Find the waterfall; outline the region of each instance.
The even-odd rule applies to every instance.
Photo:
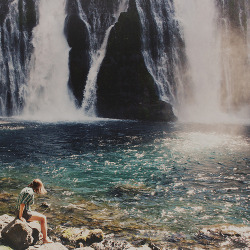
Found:
[[[65,0],[41,0],[39,6],[39,24],[33,29],[33,38],[32,43],[34,47],[34,52],[31,59],[30,68],[31,66],[29,80],[26,86],[25,106],[23,112],[23,117],[30,119],[62,120],[73,119],[79,116],[79,112],[77,112],[73,102],[70,97],[70,93],[67,85],[69,76],[68,59],[69,48],[64,35],[65,9]]]
[[[246,67],[250,67],[246,63],[246,42],[245,35],[246,35],[244,19],[247,11],[243,5],[236,1],[233,9],[227,1],[206,0],[202,1],[196,0],[174,0],[176,13],[176,18],[180,25],[182,34],[184,38],[191,82],[191,88],[192,94],[190,99],[182,102],[179,112],[179,118],[183,120],[205,122],[232,121],[233,117],[238,113],[241,106],[244,106],[250,96],[243,92],[250,88],[247,85],[250,79]],[[233,19],[231,15],[235,15]],[[232,24],[233,20],[236,23]]]
[[[106,3],[103,0],[103,3],[97,2],[91,2],[89,6],[83,9],[80,0],[77,0],[79,15],[83,22],[85,23],[88,30],[90,41],[90,52],[89,50],[91,64],[86,83],[83,100],[82,107],[83,112],[89,116],[95,116],[96,92],[96,82],[98,73],[102,62],[105,56],[108,39],[111,30],[114,25],[117,21],[121,13],[126,11],[128,7],[128,0],[120,0],[112,3],[113,7],[111,12],[109,9],[104,9],[108,3],[110,6],[110,1]]]
[[[175,101],[173,71],[174,71],[173,64],[174,55],[178,54],[174,51],[178,48],[174,46],[176,37],[175,30],[176,32],[175,21],[173,17],[174,11],[172,1],[152,1],[154,0],[145,1],[135,0],[140,17],[142,28],[142,39],[144,60],[148,70],[152,76],[158,89],[160,99],[164,101],[173,103]]]
[[[20,19],[18,5],[18,0],[16,0],[9,4],[9,12],[5,18],[2,26],[0,26],[0,93],[0,115],[4,116],[9,115],[18,115],[22,107],[23,101],[23,87],[25,83],[28,72],[29,50],[29,39],[27,31],[18,29],[20,25],[19,22]]]
[[[188,103],[182,103],[180,112],[179,114],[182,119],[195,120],[203,119],[216,120],[220,113],[220,99],[219,99],[221,75],[220,74],[220,38],[218,35],[218,28],[216,24],[218,17],[215,2],[211,0],[206,0],[202,1],[192,0],[187,1],[183,0],[175,0],[176,17],[182,28],[181,31],[184,38],[190,73],[193,93]]]
[[[220,0],[147,0],[135,0],[141,24],[142,52],[145,64],[154,81],[158,91],[159,99],[172,104],[180,120],[217,122],[240,114],[250,118],[250,92],[249,88],[250,76],[250,7],[249,0],[234,1]],[[65,16],[65,0],[12,0],[0,2],[1,13],[0,28],[0,116],[7,116],[20,115],[26,119],[53,120],[73,120],[96,116],[95,108],[96,104],[96,80],[108,46],[110,32],[122,13],[128,10],[129,0],[116,0],[88,1],[82,0],[68,1],[70,8],[66,11],[73,11],[71,17],[78,15],[77,20],[81,19],[86,27],[81,38],[85,47],[79,58],[75,58],[71,66],[72,75],[69,76],[69,49],[64,32]],[[71,39],[75,39],[81,45],[73,17],[71,25],[73,35]],[[74,92],[67,88],[72,76],[74,80]],[[77,45],[74,49],[74,57],[78,52]],[[79,109],[75,108],[75,98],[78,102]],[[86,84],[81,79],[86,79]]]
[[[249,69],[250,65],[249,56],[249,17],[249,4],[247,0],[237,1],[232,5],[225,1],[222,1],[221,6],[220,28],[221,44],[222,71],[221,94],[221,103],[224,111],[232,115],[240,115],[243,110],[247,111],[243,114],[246,118],[250,116],[250,91],[249,86],[250,76]]]
[[[247,17],[247,42],[248,54],[247,52],[248,56],[248,63],[250,63],[250,5],[249,1],[246,0],[245,3],[246,1],[246,9],[248,14]]]

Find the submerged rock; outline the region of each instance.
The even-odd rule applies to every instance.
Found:
[[[111,194],[116,197],[122,197],[123,195],[134,196],[138,194],[141,194],[149,192],[149,190],[148,188],[144,186],[140,186],[124,185],[117,185],[109,189],[110,194]]]

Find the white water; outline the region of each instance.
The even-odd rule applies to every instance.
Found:
[[[156,1],[145,1],[136,0],[136,3],[140,18],[143,29],[142,30],[143,55],[146,66],[149,72],[153,78],[155,82],[158,89],[159,94],[159,98],[164,101],[173,103],[175,98],[173,91],[173,86],[171,86],[171,80],[169,76],[172,70],[171,65],[171,54],[174,52],[167,50],[171,47],[172,50],[176,50],[173,43],[174,35],[174,24],[170,22],[175,20],[170,16],[173,15],[173,7],[171,1],[164,1],[160,0]],[[170,29],[171,34],[171,38],[170,45],[166,38],[166,33],[164,33]],[[152,31],[152,22],[154,27],[153,28],[157,36],[153,36]],[[150,13],[147,13],[147,6],[150,5]],[[154,42],[154,48],[152,48],[151,42]],[[168,18],[166,21],[166,13],[168,13]]]
[[[65,0],[41,0],[39,6],[39,24],[33,31],[33,40],[34,52],[31,61],[31,70],[29,80],[26,87],[26,105],[25,105],[22,117],[25,119],[32,119],[53,121],[79,119],[81,116],[80,112],[76,110],[73,102],[70,97],[70,93],[68,89],[68,80],[69,76],[68,59],[69,48],[64,35],[65,9]]]
[[[220,83],[221,79],[220,58],[220,40],[218,33],[216,22],[218,18],[215,3],[211,0],[205,0],[201,1],[195,0],[175,0],[176,17],[180,24],[185,42],[187,55],[190,67],[190,74],[192,78],[193,98],[190,100],[188,105],[184,104],[181,108],[179,115],[180,119],[193,121],[200,120],[213,122],[217,122],[218,116],[221,116],[220,103]]]
[[[250,2],[247,0],[245,0],[245,4],[247,12],[247,44],[248,58],[248,62],[250,65]]]
[[[1,85],[0,90],[0,115],[7,115],[7,110],[8,96],[10,97],[13,114],[17,115],[19,112],[19,104],[22,100],[22,86],[25,82],[27,73],[27,67],[28,43],[28,34],[24,31],[21,33],[19,30],[19,26],[18,22],[19,18],[18,7],[18,0],[15,0],[10,4],[8,13],[3,24],[3,28],[0,28],[0,37],[2,38],[0,41],[0,60],[0,81]],[[22,65],[21,54],[21,42],[18,43],[19,39],[23,41],[24,57],[24,65]],[[2,40],[5,44],[1,44]]]
[[[190,121],[210,123],[231,122],[249,122],[249,107],[244,107],[240,108],[240,104],[239,100],[244,96],[244,91],[249,91],[249,76],[247,76],[244,51],[243,49],[246,42],[243,38],[242,10],[239,9],[239,16],[241,35],[237,35],[230,29],[228,21],[224,16],[223,20],[219,15],[215,0],[188,0],[174,0],[176,13],[176,18],[180,25],[183,38],[184,38],[189,66],[189,73],[191,77],[191,89],[192,93],[188,101],[183,101],[179,108],[179,119],[183,121]],[[237,115],[242,116],[240,119]],[[235,43],[230,42],[235,41]]]
[[[107,13],[107,10],[100,10],[95,3],[91,3],[89,7],[89,13],[85,13],[83,9],[79,0],[77,0],[78,8],[80,17],[86,25],[89,34],[90,40],[90,58],[91,64],[89,72],[87,78],[83,99],[82,107],[82,111],[87,115],[92,117],[96,116],[95,106],[96,102],[96,86],[97,76],[102,62],[104,58],[106,53],[106,49],[110,32],[112,28],[117,21],[121,13],[126,11],[128,7],[128,0],[119,0],[117,4],[114,7],[112,13]],[[106,16],[104,20],[101,19],[101,13],[102,11],[106,12]]]

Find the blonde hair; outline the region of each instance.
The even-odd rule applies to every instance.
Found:
[[[29,184],[29,188],[30,186],[36,193],[41,194],[45,194],[47,193],[46,189],[45,189],[43,184],[41,180],[39,179],[35,179]]]

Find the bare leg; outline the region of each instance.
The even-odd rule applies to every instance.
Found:
[[[41,231],[43,235],[43,242],[45,243],[49,243],[53,242],[47,237],[47,220],[45,215],[44,217],[44,215],[37,212],[32,211],[32,217],[27,221],[39,221],[41,225]]]

